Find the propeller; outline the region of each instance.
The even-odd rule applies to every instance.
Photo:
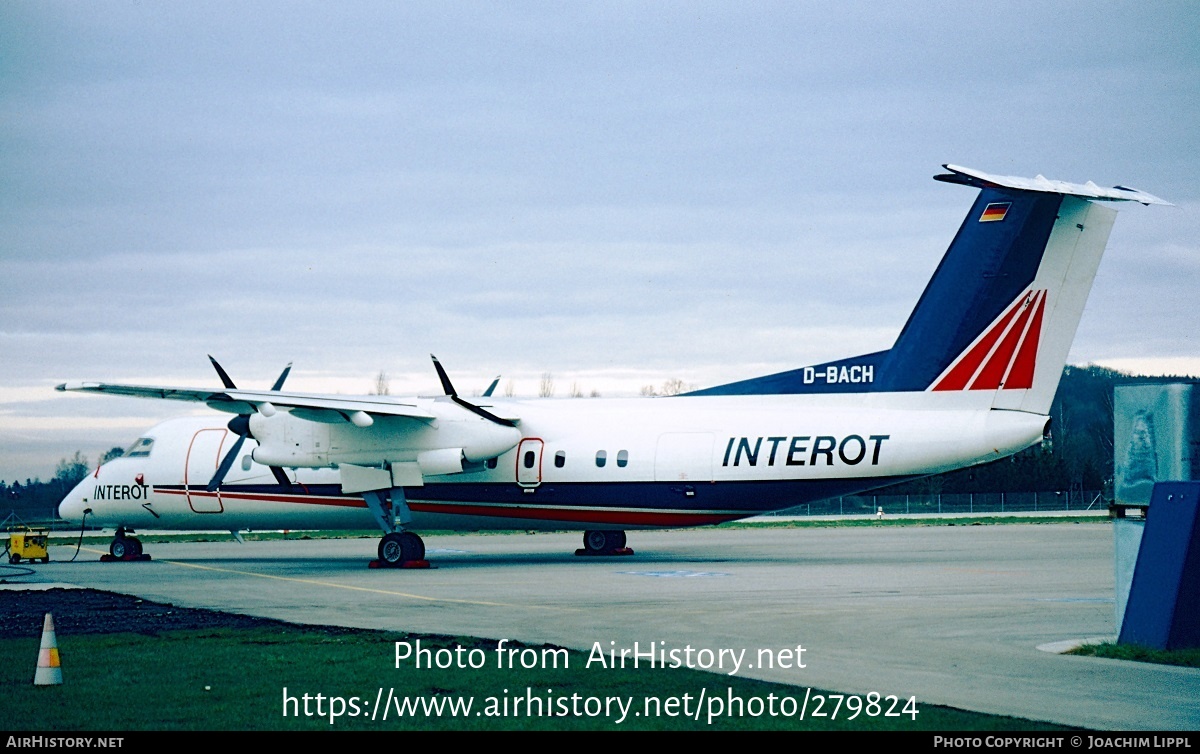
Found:
[[[491,397],[500,380],[500,376],[498,374],[493,380],[487,388],[482,394],[482,397]]]
[[[454,402],[466,409],[486,419],[502,426],[513,427],[517,426],[514,422],[499,417],[478,406],[472,404],[459,397],[437,357],[431,354],[431,358],[440,380],[445,394]],[[495,386],[495,381],[489,391]]]
[[[227,424],[228,429],[239,437],[222,460],[205,490],[210,492],[217,491],[237,457],[246,438],[252,436],[249,425],[250,414],[237,414]],[[217,361],[209,354],[209,359],[226,389],[237,390],[236,386],[229,376]],[[291,486],[291,482],[282,468],[275,466],[270,467],[275,480],[282,486]],[[281,389],[293,366],[289,362],[270,389],[274,393]]]

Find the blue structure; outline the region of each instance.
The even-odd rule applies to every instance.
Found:
[[[1169,650],[1200,647],[1200,482],[1160,482],[1154,485],[1119,639],[1120,644],[1134,644]]]

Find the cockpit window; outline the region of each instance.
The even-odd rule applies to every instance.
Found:
[[[125,452],[124,457],[147,457],[150,455],[154,442],[153,438],[141,437]]]

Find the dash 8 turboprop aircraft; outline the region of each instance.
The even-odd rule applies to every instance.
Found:
[[[77,486],[59,506],[62,518],[118,528],[109,552],[118,559],[142,553],[132,531],[157,528],[222,530],[380,527],[379,563],[416,565],[425,559],[418,529],[538,528],[583,530],[585,554],[626,553],[626,529],[716,524],[1001,458],[1040,442],[1049,423],[1048,411],[1116,213],[1104,201],[1168,204],[1136,189],[1000,176],[949,165],[937,180],[979,188],[980,193],[891,349],[663,398],[548,400],[501,399],[490,394],[470,402],[458,395],[442,366],[433,359],[445,395],[417,397],[319,395],[282,390],[288,368],[268,391],[238,388],[214,359],[222,388],[182,388],[85,382],[62,384],[56,389],[205,403],[233,419],[181,418],[159,424]]]

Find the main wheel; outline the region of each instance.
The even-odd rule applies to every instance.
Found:
[[[393,532],[387,534],[382,538],[378,549],[379,559],[391,565],[400,565],[406,562],[425,560],[425,548],[423,540],[413,532]]]
[[[622,531],[611,532],[610,545],[613,550],[621,550],[625,548],[627,543],[626,533],[622,529]]]
[[[591,553],[600,553],[607,552],[613,549],[614,532],[599,530],[589,530],[584,533],[583,540],[585,549]]]
[[[378,549],[378,555],[380,560],[391,565],[398,565],[404,562],[404,550],[402,533],[393,532],[384,535],[381,540]]]
[[[143,552],[143,546],[139,539],[135,537],[126,539],[129,544],[128,557],[132,559],[136,559],[140,558]]]
[[[401,532],[400,535],[404,559],[406,561],[420,561],[425,559],[425,546],[423,541],[417,534],[410,532]]]
[[[131,553],[131,543],[129,539],[120,536],[115,538],[110,544],[110,555],[114,558],[120,560],[124,559]]]

